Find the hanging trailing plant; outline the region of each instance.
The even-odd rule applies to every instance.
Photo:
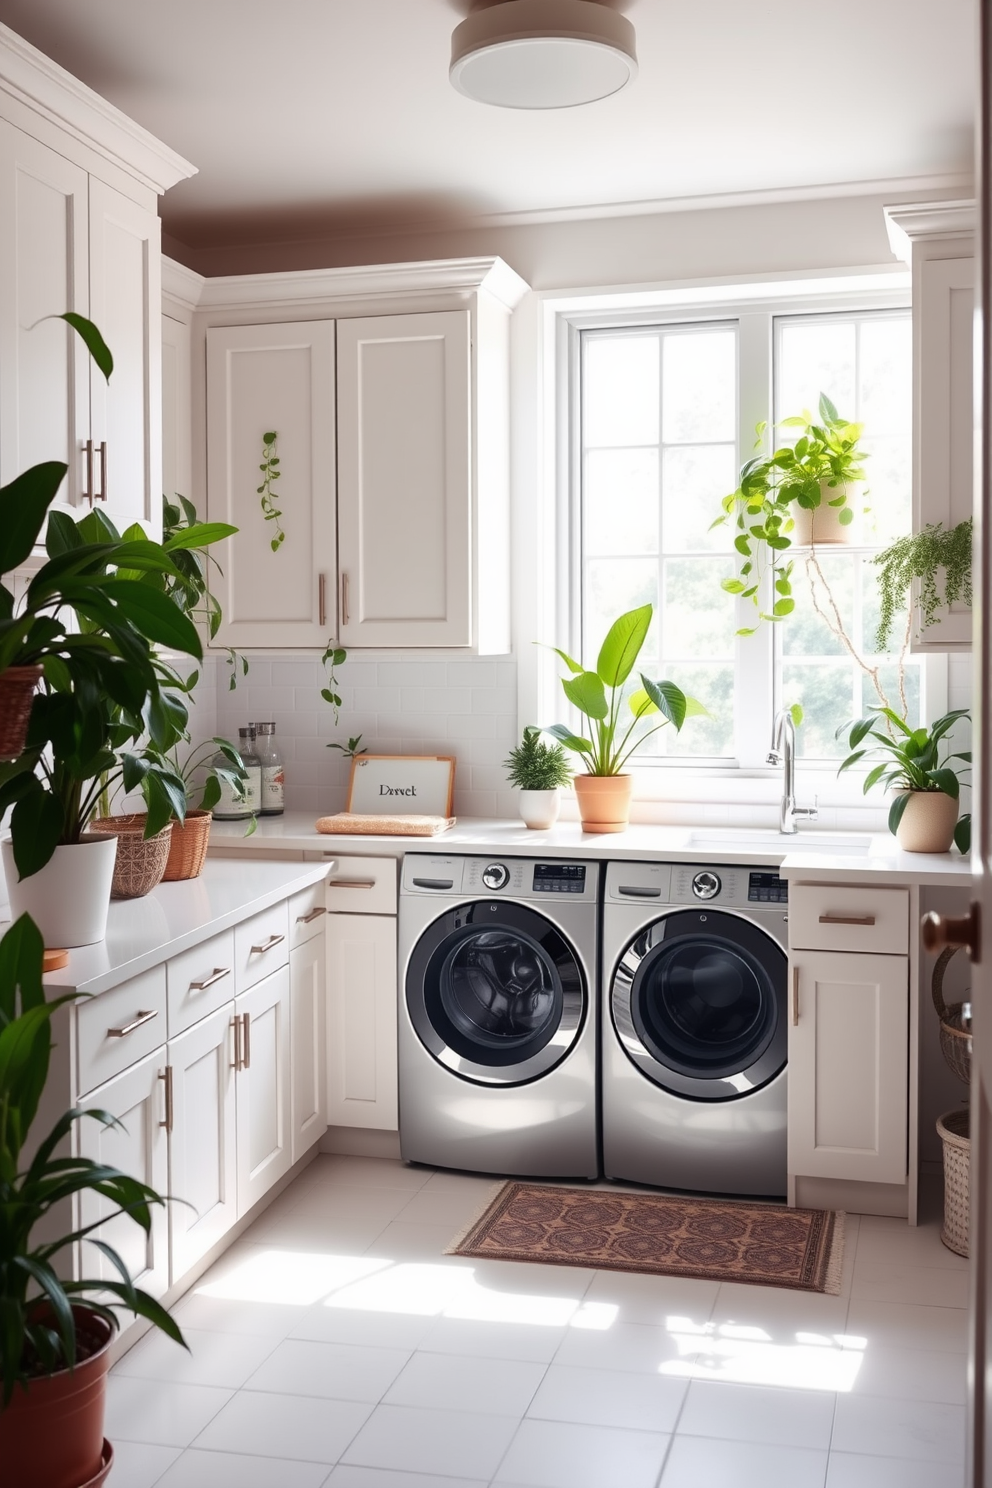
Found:
[[[879,570],[880,613],[876,641],[879,652],[885,649],[896,612],[904,606],[913,581],[918,579],[920,586],[917,604],[920,632],[925,631],[936,623],[938,610],[960,599],[970,607],[972,603],[972,562],[973,520],[969,517],[951,529],[944,529],[942,523],[928,524],[920,532],[901,537],[873,559]],[[938,582],[938,573],[944,569],[943,585]]]
[[[275,536],[270,539],[270,546],[273,552],[277,551],[285,539],[285,533],[280,522],[282,511],[276,507],[272,490],[273,483],[280,478],[279,458],[276,453],[277,441],[277,431],[263,433],[263,458],[260,468],[263,477],[261,485],[257,488],[264,520],[275,524]]]

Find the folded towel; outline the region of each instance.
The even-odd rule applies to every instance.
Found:
[[[427,815],[377,815],[342,812],[334,815],[320,818],[316,823],[316,831],[326,834],[390,835],[428,837],[436,836],[455,825],[457,818]]]

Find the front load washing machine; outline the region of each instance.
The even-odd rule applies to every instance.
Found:
[[[605,1176],[686,1191],[778,1197],[786,1194],[787,1046],[787,883],[768,868],[612,861],[606,867],[603,926],[602,1092],[603,1160]]]
[[[404,859],[399,900],[399,1111],[401,1156],[408,1161],[512,1176],[594,1178],[598,1175],[596,1088],[597,1017],[596,1004],[598,865],[575,862],[409,854]]]

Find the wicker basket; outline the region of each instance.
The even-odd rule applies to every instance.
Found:
[[[966,1085],[970,1085],[972,1045],[970,1003],[961,1003],[948,1006],[944,1003],[942,992],[944,976],[949,963],[960,946],[944,949],[934,965],[931,982],[932,999],[940,1021],[940,1039],[942,1051],[949,1068]]]
[[[168,859],[173,823],[169,823],[159,832],[147,840],[143,835],[146,821],[145,814],[129,814],[116,817],[99,818],[90,823],[92,832],[117,835],[118,845],[111,892],[113,898],[122,899],[141,897],[147,894],[162,881]]]
[[[970,1121],[968,1107],[946,1113],[937,1120],[936,1127],[943,1144],[944,1191],[944,1221],[940,1239],[947,1248],[965,1257],[969,1256],[970,1152]]]
[[[43,670],[40,666],[13,666],[0,673],[0,759],[9,760],[18,758],[24,749],[29,718],[36,686]]]
[[[212,813],[207,810],[192,809],[187,811],[184,823],[173,822],[171,844],[163,877],[165,881],[185,880],[201,875],[206,856],[212,818]]]

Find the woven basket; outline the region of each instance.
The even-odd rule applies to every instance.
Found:
[[[944,1189],[944,1222],[940,1238],[946,1247],[966,1258],[969,1254],[970,1156],[970,1123],[968,1107],[946,1113],[937,1120],[936,1127],[943,1145]]]
[[[90,823],[90,831],[117,835],[118,845],[111,892],[113,898],[124,899],[145,896],[162,881],[168,857],[173,823],[169,823],[159,832],[146,840],[143,835],[146,819],[145,814],[129,814],[116,817],[99,818]]]
[[[940,1021],[940,1038],[941,1048],[948,1066],[955,1075],[966,1084],[970,1086],[972,1043],[970,1005],[961,1003],[948,1006],[944,1004],[942,992],[944,976],[949,963],[960,946],[944,949],[934,965],[931,982],[932,999]]]
[[[0,673],[0,759],[9,760],[18,758],[23,751],[35,688],[42,674],[42,666],[13,666]]]
[[[171,844],[163,877],[165,881],[185,880],[199,876],[202,872],[206,856],[213,814],[208,810],[192,809],[186,812],[185,823],[173,822]]]

